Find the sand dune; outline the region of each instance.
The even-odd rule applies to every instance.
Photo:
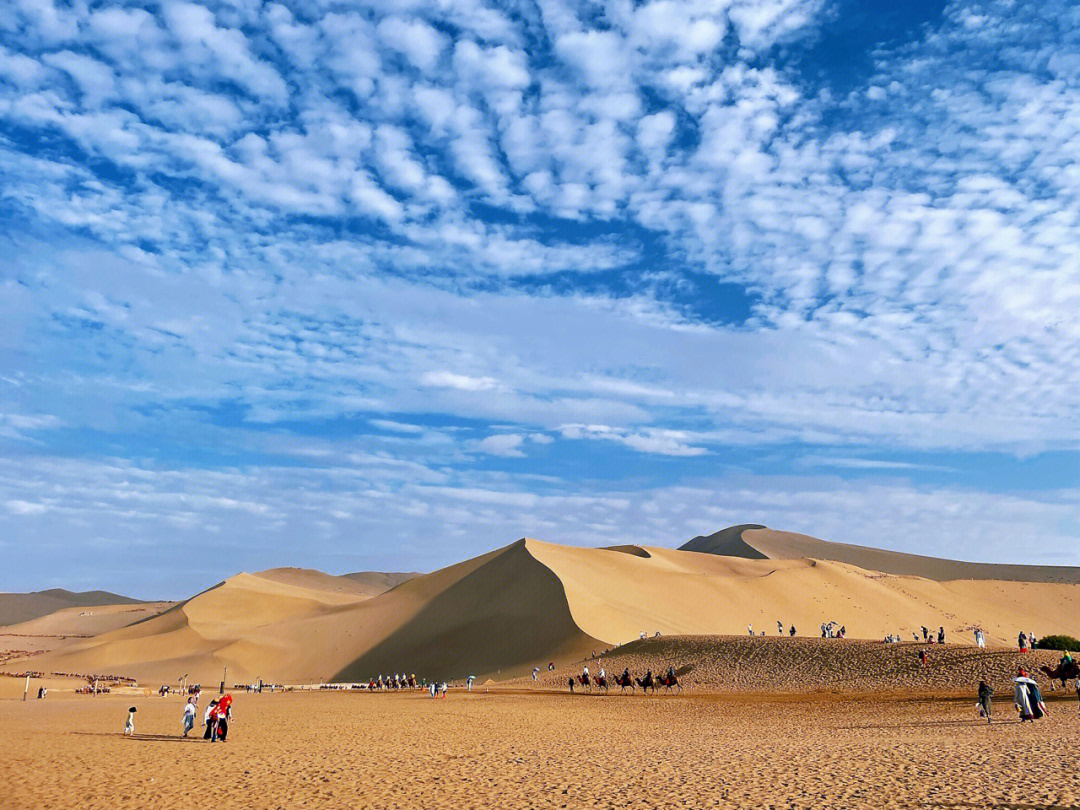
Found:
[[[695,537],[682,546],[680,550],[749,558],[777,560],[807,558],[847,563],[865,569],[892,574],[914,576],[940,581],[965,579],[1080,584],[1080,566],[1045,566],[977,563],[934,558],[842,543],[829,542],[801,534],[770,529],[757,524],[745,524],[727,528],[712,535]]]
[[[23,649],[30,649],[22,644],[32,643],[49,650],[72,638],[90,637],[118,629],[156,615],[172,607],[176,603],[166,602],[144,603],[65,608],[35,619],[0,629],[0,646],[18,646]]]
[[[381,593],[391,589],[419,575],[417,572],[384,572],[366,571],[345,574],[341,576],[352,580],[369,589]]]
[[[25,622],[64,609],[74,607],[89,607],[105,605],[140,604],[139,600],[104,591],[74,592],[62,589],[52,589],[27,593],[0,593],[0,627]]]
[[[324,579],[307,575],[238,575],[149,621],[90,639],[35,659],[35,668],[47,671],[84,672],[106,671],[171,682],[178,672],[188,672],[191,679],[215,682],[224,666],[238,683],[259,678],[281,682],[365,679],[379,673],[408,669],[428,677],[460,678],[468,674],[520,674],[546,656],[580,656],[598,642],[585,636],[571,618],[562,588],[554,574],[532,556],[524,541],[428,575],[418,576],[375,598],[294,583],[327,584]]]
[[[971,694],[977,682],[983,679],[1002,695],[1009,695],[1018,665],[1035,675],[1049,694],[1049,681],[1037,670],[1040,665],[1056,666],[1060,653],[1040,650],[1021,653],[1013,647],[982,650],[968,645],[927,645],[911,642],[894,644],[846,639],[756,637],[742,636],[668,636],[631,642],[588,662],[594,675],[602,665],[612,678],[627,668],[637,678],[649,670],[658,675],[674,667],[684,691],[704,693],[753,693],[798,694],[821,692],[853,694],[874,694],[903,692],[911,694]],[[532,689],[566,689],[568,677],[580,674],[583,662],[573,662],[552,672],[542,671],[537,681],[527,677],[507,684]],[[927,664],[920,663],[919,650],[927,650]]]
[[[303,682],[366,679],[381,672],[408,671],[427,678],[508,677],[527,673],[532,667],[577,660],[595,650],[636,639],[641,632],[675,635],[745,635],[747,624],[776,636],[778,620],[806,635],[817,635],[821,621],[845,623],[849,637],[877,640],[892,632],[909,641],[920,625],[944,626],[951,642],[972,642],[971,629],[981,625],[992,644],[1011,645],[1018,630],[1078,633],[1080,584],[981,579],[941,580],[864,569],[850,563],[794,556],[787,559],[751,558],[638,546],[592,549],[521,540],[506,547],[430,574],[413,577],[378,596],[367,596],[361,583],[302,569],[280,569],[234,577],[153,618],[76,643],[36,658],[34,669],[73,672],[110,672],[170,682],[183,673],[206,682],[216,682],[227,665],[231,681]],[[799,547],[800,536],[746,529],[736,539],[776,553],[765,541]]]

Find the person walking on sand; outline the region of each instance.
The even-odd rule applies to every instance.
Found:
[[[137,711],[137,707],[131,706],[129,709],[127,720],[124,729],[124,735],[129,736],[134,736],[134,725],[135,715]]]
[[[1020,653],[1026,653],[1028,648],[1028,639],[1026,634],[1022,630],[1018,637],[1018,645]]]
[[[537,681],[539,672],[540,671],[538,667],[534,667],[532,671],[532,679],[533,681]]]
[[[216,699],[210,701],[204,714],[204,719],[203,723],[204,727],[204,740],[213,741],[213,736],[215,732],[217,705],[218,701]]]
[[[794,625],[791,625],[789,633],[790,637],[794,637],[796,634],[796,629]]]
[[[927,649],[922,649],[919,653],[919,658],[922,666],[925,667],[927,663]]]
[[[922,636],[924,642],[928,641],[929,632],[927,626],[921,626]]]
[[[184,707],[183,718],[183,737],[187,737],[189,732],[193,729],[196,713],[196,709],[193,698],[189,698]]]
[[[754,635],[752,627],[752,624],[747,624],[748,635],[752,636]]]
[[[988,724],[991,723],[992,702],[993,690],[986,682],[981,680],[978,687],[978,704],[981,714],[985,717]]]
[[[231,694],[226,694],[219,700],[217,708],[217,737],[220,741],[225,742],[228,734],[229,726],[232,720],[231,705],[233,701]]]
[[[784,634],[784,627],[782,622],[778,620],[777,623],[778,631],[778,635],[782,637]]]
[[[466,680],[467,684],[467,691],[471,693],[473,683],[475,679],[475,675],[469,675]]]

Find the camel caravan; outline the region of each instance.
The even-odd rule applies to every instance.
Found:
[[[674,667],[669,667],[668,673],[656,677],[649,669],[642,678],[632,677],[628,669],[624,669],[623,673],[614,678],[614,685],[620,687],[620,694],[624,694],[628,691],[633,695],[638,687],[645,695],[651,691],[657,695],[661,689],[670,694],[681,693],[683,688],[678,679]],[[590,675],[589,668],[585,665],[581,675],[568,678],[568,687],[572,694],[579,686],[581,692],[591,693],[595,686],[596,692],[610,693],[606,672],[601,668],[595,677]]]

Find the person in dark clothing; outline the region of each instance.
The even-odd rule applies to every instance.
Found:
[[[789,634],[792,638],[796,635],[796,629],[794,625],[793,624],[790,628]]]
[[[988,724],[991,723],[992,700],[993,690],[985,681],[980,681],[978,689],[978,703],[980,711],[986,718]]]

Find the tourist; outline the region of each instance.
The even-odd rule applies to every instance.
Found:
[[[1018,641],[1019,651],[1022,653],[1026,653],[1028,648],[1028,637],[1022,630],[1018,637]]]
[[[137,712],[137,708],[132,705],[129,709],[127,720],[124,729],[124,735],[133,736],[134,734],[134,727],[135,713]]]
[[[446,681],[442,681],[439,686],[440,697],[446,698],[448,689],[448,684]]]
[[[217,708],[217,735],[221,742],[226,741],[229,725],[232,720],[231,705],[233,700],[231,695],[226,694],[219,700]]]
[[[467,682],[467,691],[471,692],[472,686],[475,679],[475,675],[469,675],[466,680]],[[535,675],[534,678],[535,680]]]
[[[747,624],[748,635],[752,636],[754,635],[752,627],[752,624]]]
[[[429,687],[429,694],[432,699],[436,698],[438,689],[437,683],[434,680]]]
[[[602,664],[601,665],[597,675],[598,682],[604,680],[606,677],[606,672]]]
[[[926,642],[928,641],[929,632],[927,626],[922,626],[921,628],[923,641]]]
[[[820,624],[821,636],[822,639],[826,638],[826,636],[827,632],[825,623]]]
[[[945,644],[945,632],[943,626],[940,626],[938,633],[938,640],[937,638],[939,644]]]
[[[988,725],[991,721],[991,703],[993,694],[993,690],[984,681],[980,681],[978,688],[978,703],[980,714],[986,718]]]
[[[796,629],[794,625],[791,625],[789,633],[790,637],[794,637],[796,634]]]
[[[1023,668],[1018,668],[1018,677],[1014,678],[1015,685],[1014,692],[1014,702],[1020,715],[1021,722],[1034,721],[1045,716],[1047,712],[1036,682],[1027,675]]]
[[[196,713],[196,708],[193,698],[189,698],[185,705],[183,715],[183,736],[187,737],[189,732],[193,729]]]
[[[213,736],[215,733],[217,707],[218,701],[215,699],[210,701],[204,714],[204,734],[203,739],[213,741]]]
[[[1029,645],[1031,650],[1035,650],[1037,648],[1038,640],[1035,634],[1033,632],[1029,634]]]
[[[533,681],[537,681],[539,672],[540,671],[538,667],[534,667],[532,671],[532,679]]]
[[[919,658],[922,666],[925,667],[927,663],[927,649],[921,649],[919,653]]]
[[[778,631],[778,635],[782,637],[784,634],[784,627],[781,621],[778,620],[777,623]]]

